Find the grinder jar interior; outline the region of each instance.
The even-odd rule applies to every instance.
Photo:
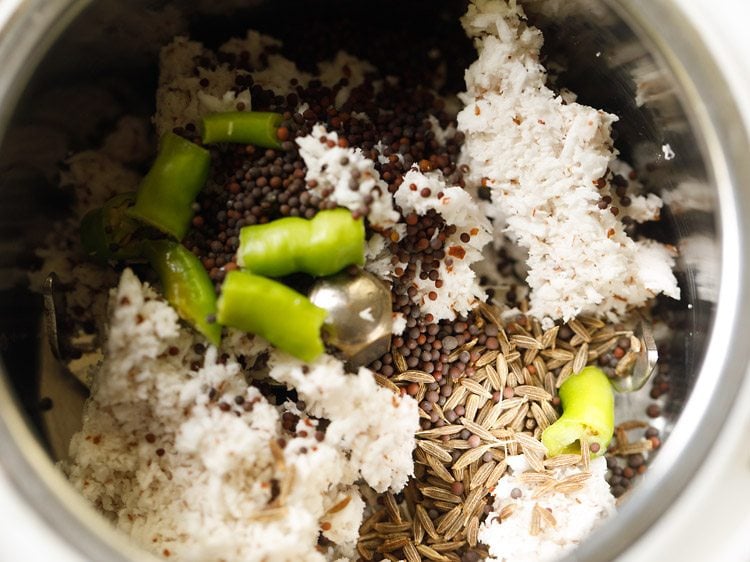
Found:
[[[42,11],[40,2],[27,2],[16,21],[34,41],[13,50],[0,39],[0,64],[6,57],[11,74],[0,85],[0,126],[5,126],[0,155],[0,268],[0,346],[4,379],[0,389],[6,416],[0,437],[4,442],[3,459],[22,491],[37,490],[30,500],[42,510],[39,489],[48,492],[46,518],[93,559],[115,559],[111,534],[92,528],[97,518],[81,504],[65,507],[51,464],[64,456],[69,438],[78,429],[85,392],[61,372],[43,336],[40,294],[28,285],[24,271],[35,266],[34,253],[53,221],[64,215],[67,201],[56,185],[56,167],[68,152],[95,146],[107,129],[122,113],[151,114],[159,46],[186,29],[209,41],[255,28],[263,32],[278,28],[289,9],[305,14],[296,21],[326,20],[330,10],[343,11],[362,25],[381,25],[385,19],[359,3],[333,2],[314,6],[304,2],[91,2],[52,2]],[[579,553],[582,557],[611,558],[633,541],[664,510],[700,462],[701,451],[686,448],[689,441],[711,442],[722,420],[704,421],[709,409],[727,411],[743,365],[736,352],[727,360],[732,327],[746,303],[737,300],[735,266],[741,262],[738,244],[727,244],[727,234],[737,236],[735,212],[739,206],[731,183],[739,165],[718,131],[734,118],[734,110],[710,60],[675,7],[589,1],[560,2],[555,16],[536,13],[542,2],[529,1],[530,20],[544,31],[546,63],[560,63],[562,70],[556,83],[577,93],[582,103],[618,114],[616,147],[639,172],[641,181],[669,202],[660,224],[649,228],[649,236],[678,246],[681,256],[676,270],[683,294],[681,302],[662,302],[659,306],[672,328],[667,346],[672,362],[671,390],[662,408],[662,436],[670,436],[655,462],[652,478],[635,489],[619,514],[587,542]],[[641,393],[618,397],[620,410],[643,412],[649,386]],[[410,10],[435,9],[432,3],[416,1]],[[41,397],[52,397],[51,411],[39,406]],[[48,51],[43,48],[58,31],[60,36]],[[243,4],[243,10],[228,16],[233,4]],[[707,356],[711,359],[711,374],[704,373]],[[39,444],[49,453],[46,458],[38,453]],[[36,8],[44,17],[30,17]]]

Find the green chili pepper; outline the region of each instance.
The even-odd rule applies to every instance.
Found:
[[[181,244],[168,240],[156,240],[143,243],[144,254],[159,276],[167,301],[175,308],[179,315],[216,346],[221,342],[221,326],[214,321],[210,321],[209,317],[216,315],[216,292],[207,272],[198,258]]]
[[[228,112],[211,114],[204,117],[202,123],[202,139],[205,144],[211,144],[221,142],[250,144],[266,148],[281,148],[281,143],[277,135],[277,131],[284,117],[278,113],[264,112]]]
[[[588,366],[565,381],[560,388],[559,393],[563,409],[562,416],[542,432],[542,442],[547,449],[549,457],[564,453],[580,453],[580,439],[599,444],[598,454],[604,454],[614,431],[614,394],[609,379],[603,371],[593,366]]]
[[[318,276],[332,275],[353,264],[362,265],[364,260],[365,233],[363,219],[354,219],[350,211],[341,209],[321,211],[311,220],[294,217],[283,218],[263,225],[244,226],[240,232],[240,245],[238,251],[238,265],[256,274],[275,277],[297,272],[303,272]]]
[[[126,212],[135,200],[135,193],[129,192],[114,197],[107,201],[103,206],[88,213],[82,219],[80,229],[81,242],[85,252],[90,257],[100,261],[137,259],[140,255],[140,247],[138,241],[133,238],[140,226],[138,222],[129,217]]]
[[[217,318],[220,324],[232,327],[259,335],[278,348],[305,361],[312,361],[324,351],[320,331],[326,315],[326,311],[314,305],[304,296],[278,282],[246,272],[237,270],[227,273],[217,305]]]
[[[129,213],[134,217],[179,240],[187,233],[194,211],[192,206],[197,195],[203,187],[208,176],[211,158],[208,151],[171,132],[162,137],[160,149],[152,166],[139,187],[135,204]]]

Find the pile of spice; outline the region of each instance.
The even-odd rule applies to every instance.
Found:
[[[580,454],[565,454],[545,459],[546,451],[539,440],[543,431],[558,419],[560,410],[558,390],[565,380],[588,364],[620,355],[621,345],[633,332],[586,315],[544,331],[536,318],[520,315],[509,322],[502,322],[499,308],[481,304],[469,322],[454,323],[454,335],[444,335],[460,343],[445,356],[447,376],[437,376],[404,364],[400,351],[392,350],[397,366],[395,372],[381,383],[398,392],[413,395],[419,401],[421,424],[415,455],[415,477],[397,499],[398,509],[389,508],[388,496],[363,524],[357,549],[363,560],[375,560],[380,555],[390,560],[419,560],[415,553],[429,560],[476,560],[487,557],[486,547],[478,542],[480,525],[491,511],[495,499],[490,495],[508,469],[507,458],[523,453],[530,467],[523,479],[540,487],[534,499],[556,492],[570,494],[581,489],[584,477],[556,480],[549,473],[556,468],[579,466],[587,469],[591,454],[601,453],[596,443]],[[629,441],[628,431],[648,428],[645,422],[630,421],[616,426],[616,440],[606,454],[613,494],[619,497],[629,484],[622,484],[623,473],[631,478],[646,471],[645,454],[658,444],[652,431],[645,440]],[[619,469],[619,456],[627,461],[629,469]],[[510,507],[499,518],[510,517]]]
[[[633,224],[656,218],[661,204],[616,157],[609,129],[615,117],[563,99],[544,85],[545,71],[538,61],[541,38],[515,2],[475,0],[458,25],[458,4],[420,20],[431,33],[417,33],[406,23],[362,33],[342,16],[336,43],[317,25],[303,26],[286,42],[252,31],[215,49],[181,36],[163,48],[154,125],[159,136],[206,153],[206,181],[191,206],[188,232],[164,247],[178,246],[224,302],[245,264],[240,250],[242,229],[294,217],[313,220],[342,207],[365,228],[364,267],[388,284],[393,302],[393,337],[387,353],[352,373],[331,351],[306,362],[289,356],[263,339],[228,328],[215,347],[184,325],[154,289],[126,269],[110,305],[109,332],[82,430],[73,441],[67,472],[82,493],[134,539],[162,557],[200,559],[476,561],[512,558],[551,559],[567,552],[614,509],[614,503],[644,471],[650,451],[660,446],[658,431],[644,420],[618,420],[610,446],[581,437],[575,451],[552,455],[542,442],[544,433],[564,416],[560,388],[594,364],[610,377],[625,376],[632,363],[633,325],[626,313],[661,292],[676,296],[671,249],[651,241],[630,239]],[[270,145],[208,142],[205,119],[223,113],[271,112],[279,116]],[[189,319],[215,345],[221,336],[214,316]],[[480,53],[463,84],[451,62],[473,58],[469,36]],[[96,191],[91,175],[80,169],[68,182],[85,195]],[[287,285],[298,289],[310,280],[293,270],[280,274]],[[81,215],[112,195],[79,200]],[[661,378],[651,393],[656,401],[669,387]],[[70,242],[70,260],[81,260],[80,248]],[[132,189],[138,178],[128,177],[122,188]],[[414,41],[415,56],[402,47]],[[127,164],[108,162],[117,171]]]

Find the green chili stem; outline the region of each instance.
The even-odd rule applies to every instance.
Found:
[[[204,144],[210,144],[222,142],[245,144],[250,144],[266,148],[280,148],[281,144],[277,135],[277,131],[284,117],[278,113],[264,112],[229,112],[211,114],[203,117],[202,137]]]
[[[227,274],[217,305],[217,319],[221,324],[259,335],[278,348],[305,361],[312,361],[324,351],[320,331],[326,315],[326,311],[314,305],[304,296],[278,282],[246,272],[234,270]]]
[[[139,187],[135,204],[129,214],[180,241],[187,233],[193,214],[193,204],[196,197],[203,187],[208,176],[211,157],[208,151],[171,132],[162,137],[160,150],[152,166]]]
[[[209,322],[209,316],[216,316],[216,292],[207,272],[198,258],[181,244],[168,240],[156,240],[143,243],[144,252],[150,263],[158,275],[167,301],[173,306],[180,316],[215,345],[219,345],[221,337],[221,326],[215,322]]]
[[[563,453],[580,453],[580,440],[585,439],[592,443],[598,443],[599,447],[598,455],[605,452],[614,432],[614,395],[610,381],[604,372],[593,366],[588,366],[565,381],[560,388],[559,393],[563,409],[562,416],[542,432],[542,442],[548,450],[548,455],[553,456]]]
[[[240,230],[240,245],[238,251],[238,265],[256,274],[276,277],[298,272],[303,272],[318,276],[332,275],[353,264],[362,265],[364,260],[365,233],[363,219],[354,219],[350,211],[341,208],[319,212],[311,221],[296,217],[283,218],[263,225],[246,226]]]

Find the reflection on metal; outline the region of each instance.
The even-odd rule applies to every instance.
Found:
[[[65,354],[63,350],[64,345],[61,339],[62,328],[59,314],[66,309],[66,305],[64,293],[59,290],[60,281],[56,273],[52,272],[47,277],[42,286],[43,296],[45,327],[46,335],[53,353],[58,360],[64,361]]]
[[[617,376],[612,379],[613,387],[620,392],[633,392],[642,388],[650,378],[655,370],[658,360],[658,349],[652,332],[651,325],[642,319],[637,325],[631,338],[630,348],[618,365]],[[620,365],[624,366],[622,371]]]
[[[340,350],[350,366],[354,368],[368,364],[389,351],[393,324],[390,290],[375,276],[363,270],[359,270],[355,275],[346,271],[331,277],[322,278],[317,281],[310,292],[310,298],[313,303],[329,312],[324,328],[328,343]]]
[[[79,382],[88,389],[90,385],[83,371],[76,369],[71,369],[69,365],[71,361],[79,357],[83,350],[79,347],[74,345],[66,317],[67,305],[64,289],[56,273],[52,272],[46,277],[42,287],[44,315],[44,324],[46,336],[53,354],[58,361],[63,371]]]

